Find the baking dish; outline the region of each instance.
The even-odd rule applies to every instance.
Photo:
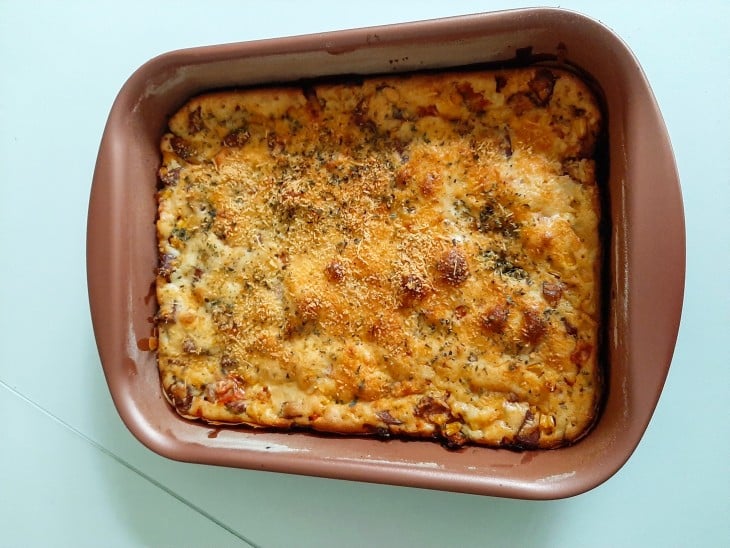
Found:
[[[684,225],[680,187],[668,135],[646,77],[628,47],[605,27],[585,16],[559,9],[525,9],[322,34],[199,48],[168,53],[149,61],[129,78],[113,105],[101,143],[90,198],[87,241],[88,288],[96,341],[112,398],[125,424],[140,441],[161,455],[184,461],[500,496],[534,499],[562,498],[587,491],[605,481],[625,463],[641,439],[660,396],[672,357],[681,313],[685,263]],[[214,427],[181,419],[162,396],[154,352],[149,350],[155,310],[154,283],[157,260],[155,228],[158,144],[169,116],[189,97],[206,90],[338,75],[390,73],[498,62],[513,65],[548,63],[581,70],[596,86],[604,100],[608,122],[604,193],[607,218],[604,347],[607,392],[600,418],[588,436],[574,445],[556,450],[520,452],[472,446],[451,452],[437,443],[252,430],[247,428]]]

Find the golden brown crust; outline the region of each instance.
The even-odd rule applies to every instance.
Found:
[[[468,442],[493,446],[554,447],[579,438],[593,422],[600,390],[597,348],[599,313],[599,203],[593,154],[601,120],[594,96],[576,76],[552,69],[529,68],[494,72],[462,72],[369,78],[358,84],[335,83],[214,93],[194,98],[170,119],[170,132],[163,139],[158,223],[160,265],[157,281],[160,374],[167,397],[180,414],[209,421],[281,428],[297,425],[337,433],[379,433],[440,438],[453,446]]]

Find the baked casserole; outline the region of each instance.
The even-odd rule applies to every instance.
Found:
[[[159,369],[164,393],[180,415],[205,421],[281,429],[299,427],[340,434],[371,434],[435,438],[452,447],[467,443],[524,448],[553,448],[579,439],[593,423],[601,396],[599,349],[601,244],[599,234],[600,204],[594,155],[603,120],[595,95],[577,75],[553,68],[530,67],[521,69],[452,71],[313,82],[297,85],[214,92],[190,99],[169,121],[169,131],[162,140],[157,229],[160,259],[156,283]]]

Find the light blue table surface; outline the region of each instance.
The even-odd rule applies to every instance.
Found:
[[[504,1],[332,2],[169,2],[12,2],[0,0],[0,546],[570,546],[730,546],[730,361],[727,345],[730,333],[730,2],[567,1],[559,5],[591,15],[617,32],[633,48],[651,83],[671,135],[683,188],[687,225],[687,283],[682,323],[670,375],[652,422],[633,457],[612,479],[584,495],[561,501],[531,502],[178,463],[153,454],[133,438],[119,419],[107,390],[93,338],[86,291],[85,237],[88,197],[100,137],[113,100],[126,78],[149,58],[172,49],[528,6]]]

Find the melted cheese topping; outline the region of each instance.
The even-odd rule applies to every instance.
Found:
[[[157,283],[160,372],[165,393],[180,414],[209,421],[272,427],[306,426],[322,431],[436,437],[454,446],[470,441],[493,446],[553,447],[579,438],[594,420],[600,388],[597,349],[599,310],[599,208],[593,154],[601,116],[591,91],[573,75],[543,67],[508,71],[448,73],[372,78],[359,82],[221,92],[194,98],[172,117],[161,145],[158,234],[160,261]]]

